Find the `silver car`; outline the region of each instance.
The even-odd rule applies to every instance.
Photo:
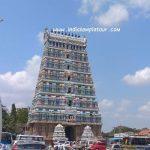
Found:
[[[107,146],[107,150],[123,150],[122,145],[120,144],[114,143],[116,144],[111,144],[108,148]]]
[[[48,150],[48,146],[39,142],[31,141],[26,141],[22,142],[18,142],[12,146],[11,150]]]

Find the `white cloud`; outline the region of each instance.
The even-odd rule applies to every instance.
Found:
[[[139,108],[139,112],[141,112],[141,113],[150,115],[150,101],[148,101],[148,102]]]
[[[114,104],[114,102],[110,100],[106,99],[102,99],[104,100],[99,101],[99,108],[102,109],[106,109],[111,108]]]
[[[145,103],[142,107],[141,104],[132,105],[132,101],[124,98],[119,101],[113,100],[104,99],[99,102],[99,107],[100,105],[102,110],[101,112],[102,118],[103,128],[109,127],[109,129],[115,126],[122,125],[129,126],[133,128],[137,128],[150,127],[149,123],[150,121],[149,114],[150,116],[150,101]],[[108,128],[106,131],[108,132]]]
[[[140,16],[147,18],[149,18],[150,16],[150,0],[118,0],[114,1],[108,0],[79,0],[81,1],[81,5],[79,9],[80,14],[87,15],[89,15],[89,20],[91,20],[91,18],[94,18],[94,22],[98,25],[104,25],[109,27],[112,26],[120,25],[121,23],[129,20],[129,15],[130,17],[130,19],[137,18]]]
[[[119,105],[118,105],[116,110],[120,112],[124,112],[127,111],[131,103],[129,100],[124,99],[124,100],[121,101]]]
[[[128,16],[129,16],[128,12],[125,6],[120,4],[116,4],[111,6],[110,6],[107,12],[103,14],[102,14],[99,16],[95,17],[95,21],[100,25],[108,26],[108,27],[110,26],[119,25],[121,22],[126,21],[128,20]]]
[[[79,9],[79,13],[80,13],[85,15],[92,11],[92,13],[95,13],[99,11],[101,6],[106,0],[81,0],[81,7]]]
[[[31,105],[32,101],[33,93],[34,95],[35,86],[39,70],[40,62],[41,60],[39,56],[35,55],[36,56],[33,56],[31,60],[28,60],[25,69],[14,73],[13,73],[10,71],[3,74],[0,74],[0,91],[2,99],[2,102],[3,104],[8,106],[8,107],[13,103],[15,103],[17,107],[18,106],[22,106],[22,107]]]
[[[150,11],[150,0],[129,0],[129,4],[133,7],[142,9],[144,11]]]
[[[104,100],[99,101],[99,106],[100,110],[102,110],[106,109],[104,110],[108,109],[108,110],[116,112],[116,113],[121,112],[125,112],[129,107],[131,103],[132,102],[126,99],[122,99],[122,100],[118,102],[114,100],[115,101],[107,99],[102,99]]]
[[[44,44],[44,32],[39,32],[37,36],[39,40],[42,45]]]
[[[132,85],[149,85],[150,83],[150,67],[145,67],[144,69],[136,71],[134,75],[129,74],[123,77],[123,79],[127,84]]]

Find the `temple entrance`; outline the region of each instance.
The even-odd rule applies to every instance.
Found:
[[[75,134],[74,136],[75,132],[75,127],[70,126],[66,126],[65,128],[65,132],[66,136],[67,137],[69,141],[74,141],[75,139]]]

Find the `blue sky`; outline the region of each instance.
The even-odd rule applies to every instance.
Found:
[[[117,0],[113,2],[110,0],[58,0],[15,0],[11,1],[5,0],[0,0],[0,18],[4,19],[0,24],[0,94],[3,104],[9,108],[13,102],[19,107],[30,106],[34,92],[35,85],[42,52],[41,36],[45,27],[52,28],[82,27],[86,28],[91,27],[107,28],[108,32],[83,32],[79,34],[87,36],[88,42],[88,47],[89,61],[96,90],[96,94],[102,116],[103,127],[102,128],[103,131],[110,131],[115,126],[120,125],[124,125],[135,128],[142,128],[146,127],[150,128],[149,121],[150,123],[150,91],[149,93],[150,85],[150,44],[149,40],[150,36],[150,0]],[[120,28],[120,32],[110,32],[110,28]]]

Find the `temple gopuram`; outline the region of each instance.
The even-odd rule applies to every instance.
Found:
[[[53,140],[54,131],[55,127],[59,124],[64,128],[66,138],[71,141],[80,140],[86,126],[91,129],[92,135],[96,138],[101,137],[101,116],[99,112],[98,103],[96,100],[95,91],[89,64],[88,60],[87,47],[87,39],[78,35],[71,34],[69,33],[49,31],[48,29],[45,29],[44,34],[44,39],[43,54],[40,67],[39,73],[34,96],[29,114],[26,133],[31,134],[43,135],[46,140]],[[57,132],[55,131],[55,137]]]

